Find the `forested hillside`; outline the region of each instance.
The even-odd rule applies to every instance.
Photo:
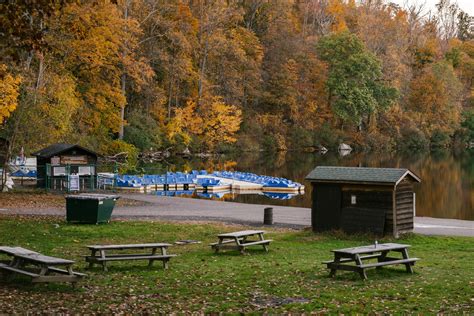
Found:
[[[474,32],[473,19],[448,0],[439,2],[436,12],[427,13],[421,6],[402,7],[380,0],[252,0],[228,1],[182,0],[44,1],[9,1],[0,3],[0,137],[10,140],[14,149],[23,146],[28,153],[55,142],[75,142],[108,154],[125,151],[134,152],[170,148],[178,152],[188,147],[192,152],[221,151],[236,148],[243,150],[311,150],[321,145],[330,148],[343,141],[358,149],[375,150],[463,145],[474,138]]]

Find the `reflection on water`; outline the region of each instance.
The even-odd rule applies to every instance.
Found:
[[[217,200],[227,200],[236,201],[240,198],[237,198],[244,195],[249,195],[262,197],[266,197],[270,199],[281,200],[289,200],[301,194],[299,193],[294,193],[272,192],[264,192],[255,190],[253,191],[245,191],[237,192],[233,191],[211,192],[205,192],[194,190],[173,190],[169,191],[153,191],[152,194],[159,196],[181,197],[196,198],[212,199]]]
[[[329,153],[322,155],[311,153],[295,153],[257,154],[245,153],[237,157],[227,156],[222,156],[218,158],[202,160],[189,160],[179,159],[168,165],[158,164],[143,166],[147,173],[161,173],[167,171],[188,171],[195,169],[244,171],[264,175],[283,177],[302,183],[306,186],[306,193],[289,199],[270,198],[263,195],[248,195],[226,194],[215,198],[245,203],[283,205],[288,206],[311,207],[311,185],[303,179],[312,169],[319,165],[408,168],[421,177],[422,183],[415,186],[416,196],[416,210],[417,216],[428,216],[442,218],[451,218],[469,220],[474,220],[474,151],[457,154],[448,152],[405,154],[400,153],[387,155],[375,154],[352,154],[342,157],[336,154]],[[196,193],[185,195],[189,197],[202,198]]]

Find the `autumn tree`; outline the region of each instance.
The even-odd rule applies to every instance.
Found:
[[[154,117],[161,120],[170,119],[174,108],[183,106],[188,99],[196,97],[197,93],[196,86],[198,75],[193,54],[197,45],[197,39],[198,21],[191,11],[190,7],[181,1],[168,1],[163,3],[149,0],[143,0],[133,2],[133,9],[130,14],[138,20],[143,31],[142,35],[139,41],[141,51],[147,58],[156,75],[153,83],[134,97],[143,106],[142,110],[150,113]],[[160,112],[165,104],[166,112]]]
[[[397,91],[393,88],[387,86],[381,81],[382,75],[380,62],[375,56],[366,49],[361,41],[355,35],[345,32],[338,34],[332,34],[322,38],[318,44],[318,50],[320,58],[324,61],[328,63],[329,69],[327,84],[330,99],[328,99],[336,115],[344,121],[352,122],[361,127],[363,121],[368,119],[370,114],[374,112],[386,109],[390,106],[397,96]]]
[[[202,149],[213,151],[219,143],[232,143],[236,142],[236,134],[240,128],[242,112],[236,106],[226,105],[220,97],[215,97],[209,100],[203,100],[199,106],[195,101],[188,101],[185,107],[176,110],[176,114],[167,126],[167,130],[170,139],[182,139],[185,144],[189,145],[194,137],[197,137],[204,146]]]
[[[21,78],[17,76],[13,76],[12,74],[8,72],[6,65],[0,63],[0,127],[4,122],[11,114],[16,108],[18,103],[19,87],[21,80]]]
[[[363,41],[366,48],[380,60],[383,74],[383,79],[399,90],[404,88],[404,83],[410,75],[410,64],[409,60],[410,40],[407,34],[409,33],[408,14],[405,10],[399,7],[387,4],[382,1],[368,1],[361,4],[356,10],[357,14],[356,18],[357,22],[353,31]]]
[[[135,54],[129,53],[125,57],[121,54],[136,43],[135,34],[136,23],[130,19],[125,20],[116,5],[111,3],[101,3],[99,4],[68,5],[59,19],[55,19],[51,24],[51,37],[50,42],[57,59],[62,60],[66,69],[72,73],[80,93],[81,110],[78,114],[77,126],[82,133],[83,138],[90,141],[94,138],[100,141],[104,141],[109,133],[118,133],[121,125],[121,109],[127,101],[121,86],[121,78],[124,70],[138,87],[153,74],[142,60],[135,58]]]
[[[444,132],[449,135],[453,135],[454,131],[459,128],[461,107],[460,102],[461,85],[454,72],[452,66],[445,62],[439,62],[424,70],[422,74],[414,78],[410,86],[410,93],[408,97],[407,109],[412,119],[416,122],[419,129],[424,132],[427,137],[431,137],[434,131],[439,130]]]

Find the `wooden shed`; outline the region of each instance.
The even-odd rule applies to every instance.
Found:
[[[72,174],[79,175],[83,187],[87,181],[87,186],[93,188],[96,174],[96,167],[98,155],[94,152],[79,145],[73,144],[58,143],[49,146],[32,154],[37,157],[37,187],[48,188],[63,189],[68,180],[67,177]]]
[[[421,182],[420,178],[409,169],[386,168],[339,167],[318,166],[307,175],[306,179],[312,183],[312,226],[314,231],[321,231],[341,229],[349,233],[368,232],[382,235],[391,234],[397,238],[400,234],[413,231],[414,226],[415,204],[416,200],[414,190],[414,184]]]

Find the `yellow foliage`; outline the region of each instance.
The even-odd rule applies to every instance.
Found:
[[[0,126],[4,122],[17,107],[17,98],[19,94],[19,86],[22,78],[13,76],[7,71],[6,65],[0,63]]]
[[[328,9],[328,13],[332,15],[334,20],[330,29],[334,32],[343,32],[348,30],[348,28],[345,19],[346,11],[346,7],[345,3],[341,0],[330,0],[329,2]]]
[[[225,104],[220,97],[214,97],[210,100],[205,100],[199,107],[195,101],[188,101],[185,107],[176,109],[174,118],[167,124],[166,130],[168,138],[173,142],[179,134],[184,142],[187,146],[191,141],[192,136],[200,137],[208,149],[213,149],[219,143],[232,143],[237,140],[235,134],[239,131],[242,118],[242,112],[235,106]]]

